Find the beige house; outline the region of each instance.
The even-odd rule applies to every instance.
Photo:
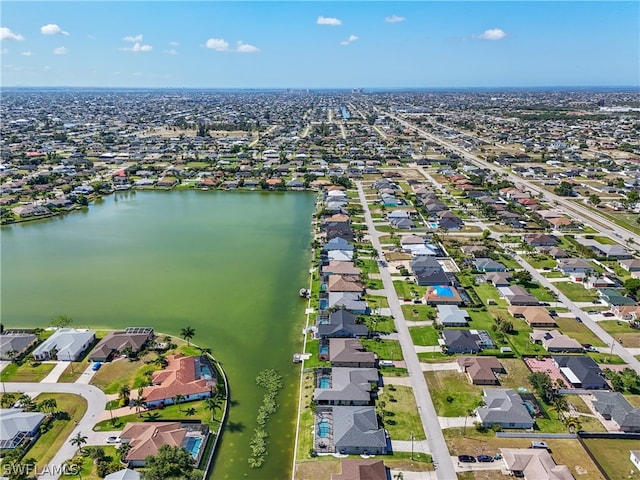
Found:
[[[576,480],[566,465],[557,465],[547,450],[531,448],[527,449],[507,448],[501,448],[500,451],[505,465],[510,475],[523,478],[526,480]]]

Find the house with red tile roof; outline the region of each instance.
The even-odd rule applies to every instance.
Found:
[[[204,357],[190,356],[185,356],[181,354],[167,356],[168,365],[165,369],[153,372],[152,385],[144,388],[143,393],[148,408],[158,407],[173,404],[173,399],[178,395],[182,395],[182,402],[208,398],[212,396],[212,388],[215,383],[215,373]]]

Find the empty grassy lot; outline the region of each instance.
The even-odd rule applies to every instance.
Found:
[[[439,336],[438,332],[434,327],[430,326],[426,326],[422,327],[410,327],[409,331],[414,345],[429,346],[434,345],[438,345],[438,340]]]
[[[90,381],[90,384],[94,385],[101,389],[107,394],[111,394],[118,393],[121,386],[126,384],[132,389],[137,388],[144,378],[146,371],[154,371],[160,367],[147,363],[154,359],[157,355],[149,353],[134,361],[123,358],[119,358],[115,361],[103,364]]]
[[[588,343],[597,346],[605,346],[605,344],[590,330],[583,324],[571,318],[567,318],[555,317],[558,328],[561,332],[575,339],[581,343]]]
[[[585,446],[596,459],[601,467],[611,479],[638,478],[637,470],[633,477],[629,477],[629,473],[635,468],[629,458],[629,450],[636,449],[638,441],[621,439],[584,439]]]
[[[455,371],[432,371],[424,373],[431,395],[438,416],[467,416],[469,410],[473,410],[480,404],[482,395],[483,387],[470,384],[466,376],[462,373]]]
[[[567,282],[555,282],[554,286],[564,294],[572,301],[577,302],[591,302],[598,299],[597,289],[586,289],[581,283]]]
[[[640,347],[640,330],[631,328],[627,322],[615,320],[610,320],[599,322],[598,323],[603,329],[612,335],[617,339],[621,339],[624,346],[632,348],[636,348]]]
[[[12,363],[5,367],[0,374],[3,382],[39,382],[47,376],[52,371],[55,366],[53,363],[34,363],[33,365],[29,362],[25,362],[21,365]]]
[[[379,359],[390,360],[403,360],[403,357],[400,345],[397,340],[377,339],[371,340],[362,340],[361,342],[365,349],[365,350],[376,353]]]
[[[378,404],[381,408],[384,404],[384,426],[387,429],[392,440],[407,440],[411,438],[412,432],[415,440],[424,440],[426,437],[423,430],[420,418],[417,412],[417,407],[413,391],[411,387],[396,385],[390,385],[385,387],[383,394],[379,397]]]

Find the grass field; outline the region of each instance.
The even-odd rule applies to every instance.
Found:
[[[598,322],[598,323],[604,330],[613,335],[619,340],[622,340],[622,344],[626,347],[635,348],[640,348],[640,330],[631,328],[627,322],[625,322],[615,320]]]
[[[584,444],[595,458],[600,466],[607,474],[612,479],[638,478],[640,476],[636,470],[633,477],[628,475],[635,469],[629,458],[629,450],[636,449],[638,441],[621,439],[584,439]]]
[[[503,359],[499,359],[507,373],[500,375],[500,381],[501,387],[517,389],[521,387],[531,391],[532,387],[528,379],[531,372],[523,361],[519,359],[509,359],[505,358]]]
[[[435,308],[431,306],[423,305],[416,305],[406,304],[401,306],[405,320],[420,321],[429,320],[431,315],[435,314]]]
[[[36,363],[32,365],[30,362],[25,362],[21,365],[12,363],[5,367],[0,374],[3,382],[39,382],[47,376],[52,371],[55,366],[53,363]]]
[[[581,283],[567,282],[555,282],[554,286],[564,294],[572,301],[577,302],[591,302],[598,299],[597,289],[586,289]]]
[[[384,405],[384,426],[387,429],[392,440],[407,440],[411,438],[412,432],[415,440],[424,440],[426,437],[423,430],[412,388],[406,386],[388,385],[384,390],[378,401],[378,406]]]
[[[554,268],[557,262],[552,258],[545,255],[526,255],[522,257],[533,267],[537,269],[550,268]]]
[[[87,403],[85,399],[77,395],[60,393],[56,394],[42,393],[37,398],[38,402],[48,399],[55,399],[57,404],[58,411],[63,412],[63,418],[54,420],[49,430],[41,435],[27,453],[25,456],[35,458],[37,462],[37,466],[39,471],[50,461],[61,447],[75,427],[75,422],[79,422],[84,415],[87,409]]]
[[[581,343],[588,343],[597,346],[605,346],[605,344],[592,332],[584,324],[570,318],[555,317],[556,322],[560,331],[565,334],[575,339]]]
[[[62,374],[58,379],[58,383],[74,383],[83,373],[86,369],[89,364],[85,362],[70,362],[70,363]]]
[[[390,360],[403,360],[403,357],[400,345],[397,340],[379,339],[375,339],[373,340],[362,340],[362,345],[364,346],[365,350],[376,353],[379,359]]]
[[[159,368],[155,365],[146,363],[158,356],[154,354],[146,354],[138,360],[132,361],[124,358],[120,358],[112,362],[106,363],[99,369],[89,383],[100,388],[107,394],[111,394],[118,393],[121,386],[126,384],[132,389],[137,388],[144,377],[144,372],[157,370]]]
[[[430,326],[426,326],[422,327],[410,327],[409,331],[414,345],[430,346],[431,345],[438,345],[438,340],[439,336],[438,332],[434,327]]]
[[[482,397],[482,387],[470,384],[465,375],[456,371],[433,371],[424,373],[431,395],[438,416],[467,416],[469,410],[473,410],[480,404]]]

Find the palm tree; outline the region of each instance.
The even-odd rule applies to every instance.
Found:
[[[13,393],[5,393],[0,399],[0,406],[4,408],[9,407],[15,403],[16,399],[16,395]]]
[[[188,344],[189,346],[190,344],[190,340],[192,339],[195,334],[195,329],[190,326],[188,326],[181,329],[181,335],[183,339],[187,340]]]
[[[57,403],[55,399],[51,398],[50,399],[46,399],[41,402],[37,404],[37,409],[43,412],[54,413],[57,407]]]
[[[139,419],[142,415],[141,416],[142,409],[146,407],[146,398],[141,396],[140,396],[132,400],[131,401],[131,407],[135,408],[138,417]]]
[[[119,392],[119,399],[122,405],[126,405],[129,403],[130,397],[130,387],[126,384],[125,384],[120,387]]]
[[[580,431],[582,427],[579,417],[575,416],[569,416],[565,419],[564,423],[565,425],[568,429],[570,433],[575,433],[576,431]]]
[[[196,411],[197,410],[193,407],[191,407],[187,409],[185,413],[187,417],[188,416],[192,416],[195,415]]]
[[[180,407],[181,402],[185,400],[185,396],[181,394],[176,394],[172,399],[175,405],[176,404],[178,407],[179,411],[181,411],[181,405]]]
[[[224,400],[221,395],[216,395],[209,398],[205,401],[205,405],[207,409],[211,411],[211,421],[215,421],[215,412],[220,410],[221,412]]]
[[[558,395],[553,398],[552,404],[553,402],[553,408],[558,414],[558,419],[560,420],[564,412],[568,410],[568,403],[565,397],[561,395]]]
[[[80,453],[83,445],[87,443],[87,436],[83,436],[79,431],[76,436],[70,440],[70,443],[74,446],[78,447],[78,449],[77,453]]]

